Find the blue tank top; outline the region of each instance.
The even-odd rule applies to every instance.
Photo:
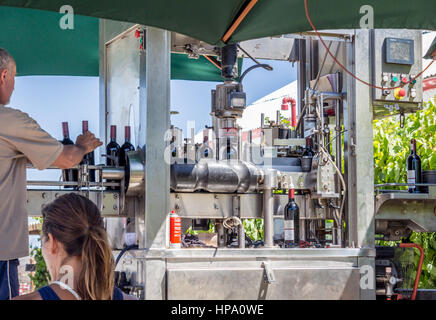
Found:
[[[61,300],[57,294],[55,292],[50,286],[46,286],[39,289],[38,290],[39,293],[43,301],[44,300]],[[123,296],[122,292],[119,288],[115,287],[114,286],[113,299],[114,300],[123,300]]]

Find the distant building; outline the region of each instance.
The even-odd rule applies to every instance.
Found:
[[[249,105],[245,110],[242,117],[237,122],[242,129],[243,130],[249,130],[259,128],[261,124],[261,115],[263,112],[265,117],[275,121],[277,111],[282,109],[281,108],[283,98],[288,97],[293,98],[297,100],[297,111],[298,109],[298,89],[297,80],[267,95]],[[289,107],[289,110],[281,111],[281,115],[286,118],[290,118],[291,109]]]

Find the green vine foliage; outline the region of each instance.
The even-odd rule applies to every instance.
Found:
[[[42,255],[41,248],[42,247],[31,247],[31,255],[32,257],[35,261],[35,271],[33,275],[29,273],[29,277],[32,281],[35,287],[35,290],[48,285],[50,281],[50,276],[44,259]]]
[[[392,117],[374,121],[374,172],[375,184],[390,183],[398,182],[403,183],[407,183],[407,164],[406,160],[410,153],[410,140],[414,138],[417,143],[417,152],[421,158],[422,170],[436,170],[436,106],[431,102],[427,102],[423,109],[413,114],[409,114],[405,120],[404,127],[401,129],[398,118]],[[417,233],[413,232],[408,241],[421,245],[424,250],[424,262],[420,279],[419,288],[436,288],[436,270],[434,266],[436,257],[436,233]],[[419,251],[415,249],[414,261],[416,270],[418,265],[419,257]],[[392,242],[378,241],[377,243],[383,245],[396,245]],[[407,187],[398,187],[395,189],[407,189]]]

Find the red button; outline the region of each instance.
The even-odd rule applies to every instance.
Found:
[[[406,91],[404,89],[400,89],[398,93],[400,95],[398,96],[404,97],[406,95]]]
[[[402,80],[403,83],[407,83],[407,78],[405,77],[403,77]]]

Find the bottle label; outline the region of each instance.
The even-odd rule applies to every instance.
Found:
[[[287,241],[294,241],[294,221],[292,220],[284,220],[284,240]]]
[[[407,170],[407,183],[411,184],[412,183],[416,183],[416,171],[414,170]],[[416,187],[414,186],[408,186],[409,189],[413,189]]]

